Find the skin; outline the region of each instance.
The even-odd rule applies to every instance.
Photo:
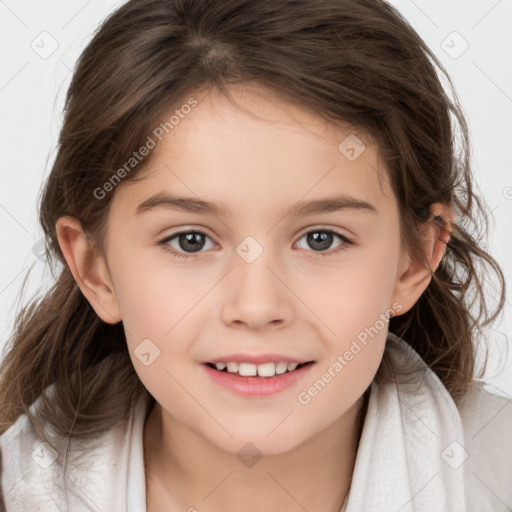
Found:
[[[227,507],[249,511],[339,510],[348,489],[356,455],[357,438],[356,422],[363,395],[378,368],[385,348],[387,325],[307,404],[298,402],[298,393],[307,390],[348,349],[355,338],[394,305],[396,317],[412,308],[432,279],[424,261],[413,258],[400,243],[398,206],[375,147],[364,134],[356,134],[367,146],[355,161],[350,161],[337,148],[350,132],[326,122],[313,113],[257,87],[231,86],[231,92],[243,111],[214,90],[193,95],[200,102],[157,146],[151,165],[141,174],[145,179],[116,188],[108,220],[105,254],[91,257],[91,248],[77,219],[62,216],[57,223],[59,242],[72,273],[97,314],[107,323],[124,322],[129,353],[140,379],[157,401],[144,426],[144,445],[148,510],[224,511]],[[257,354],[277,352],[316,362],[307,376],[290,389],[268,397],[243,397],[217,386],[206,373],[200,363],[234,352]],[[183,212],[161,208],[137,216],[134,209],[152,194],[162,191],[221,203],[231,210],[230,216]],[[372,204],[378,212],[354,209],[298,217],[285,214],[297,202],[324,198],[344,193]],[[431,222],[419,227],[426,240],[425,256],[432,270],[437,268],[448,240],[451,215],[446,205],[434,204],[431,213],[445,219],[444,228]],[[191,258],[184,260],[168,253],[160,241],[182,231],[204,232],[201,252],[193,252],[176,237],[166,244]],[[250,264],[235,251],[248,235],[254,238],[264,251]],[[142,340],[149,338],[161,354],[147,367],[133,353]],[[326,250],[305,237],[306,233],[333,230],[349,238],[351,245],[334,235]],[[249,441],[264,456],[252,467],[245,466],[236,454]]]

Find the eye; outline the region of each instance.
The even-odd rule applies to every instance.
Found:
[[[183,232],[177,233],[170,236],[159,242],[159,244],[163,245],[164,249],[170,252],[175,256],[179,258],[186,259],[193,257],[186,254],[189,250],[191,254],[199,252],[205,245],[205,239],[212,239],[207,235],[198,231],[185,231]],[[175,240],[176,239],[174,247],[169,243]]]
[[[312,230],[306,233],[300,238],[298,244],[302,239],[306,239],[306,244],[313,248],[313,252],[322,257],[337,254],[342,251],[347,249],[349,245],[354,243],[344,235],[335,231],[328,229],[319,228],[319,229]],[[322,254],[330,248],[336,238],[340,239],[342,241],[336,247],[325,254]]]
[[[207,239],[211,241],[211,238],[203,232],[190,230],[176,233],[167,237],[158,243],[167,251],[178,258],[185,259],[192,258],[194,253],[198,253],[205,247]],[[329,256],[340,252],[347,249],[349,245],[354,244],[345,235],[329,229],[318,228],[305,233],[299,240],[305,239],[307,244],[314,249],[310,252],[318,253],[314,256]],[[341,242],[333,250],[326,252],[337,237]]]

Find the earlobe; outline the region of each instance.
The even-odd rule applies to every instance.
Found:
[[[111,280],[104,260],[95,250],[86,234],[83,230],[80,221],[70,216],[64,216],[58,219],[56,226],[58,241],[69,268],[82,292],[100,318],[107,323],[114,324],[122,320]]]
[[[431,206],[431,216],[419,229],[423,243],[423,256],[414,256],[408,253],[403,253],[392,300],[399,302],[403,306],[399,314],[403,314],[411,309],[429,285],[433,274],[437,269],[445,252],[450,236],[451,227],[453,222],[453,215],[448,206],[437,202]]]

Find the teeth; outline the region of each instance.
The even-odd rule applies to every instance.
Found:
[[[218,362],[214,366],[220,371],[226,369],[230,373],[238,373],[242,376],[252,376],[271,377],[295,370],[299,364],[294,362],[286,363],[288,362],[277,362],[279,363],[270,362],[258,365],[252,363]]]
[[[228,362],[227,365],[227,371],[231,373],[237,373],[238,371],[238,363],[234,362]]]
[[[276,371],[276,367],[275,363],[271,362],[268,363],[257,365],[257,371],[259,376],[266,377],[272,377],[275,375]]]
[[[286,372],[288,364],[285,362],[280,362],[276,364],[275,369],[275,373],[278,374],[282,374]]]
[[[241,363],[237,366],[239,366],[238,371],[241,376],[256,376],[258,367],[254,364],[248,363]]]

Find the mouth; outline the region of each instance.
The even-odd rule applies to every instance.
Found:
[[[226,361],[217,360],[202,363],[201,365],[215,384],[236,395],[253,398],[263,398],[278,394],[294,387],[309,374],[316,361],[287,360],[290,356],[267,355],[253,356],[241,354],[237,355],[233,354],[225,357]]]
[[[219,362],[215,363],[211,362],[204,363],[210,368],[220,373],[224,373],[240,377],[249,377],[261,379],[268,379],[295,372],[307,366],[313,365],[316,361],[309,361],[301,363],[293,362],[283,362],[271,362],[260,364],[229,362]]]

